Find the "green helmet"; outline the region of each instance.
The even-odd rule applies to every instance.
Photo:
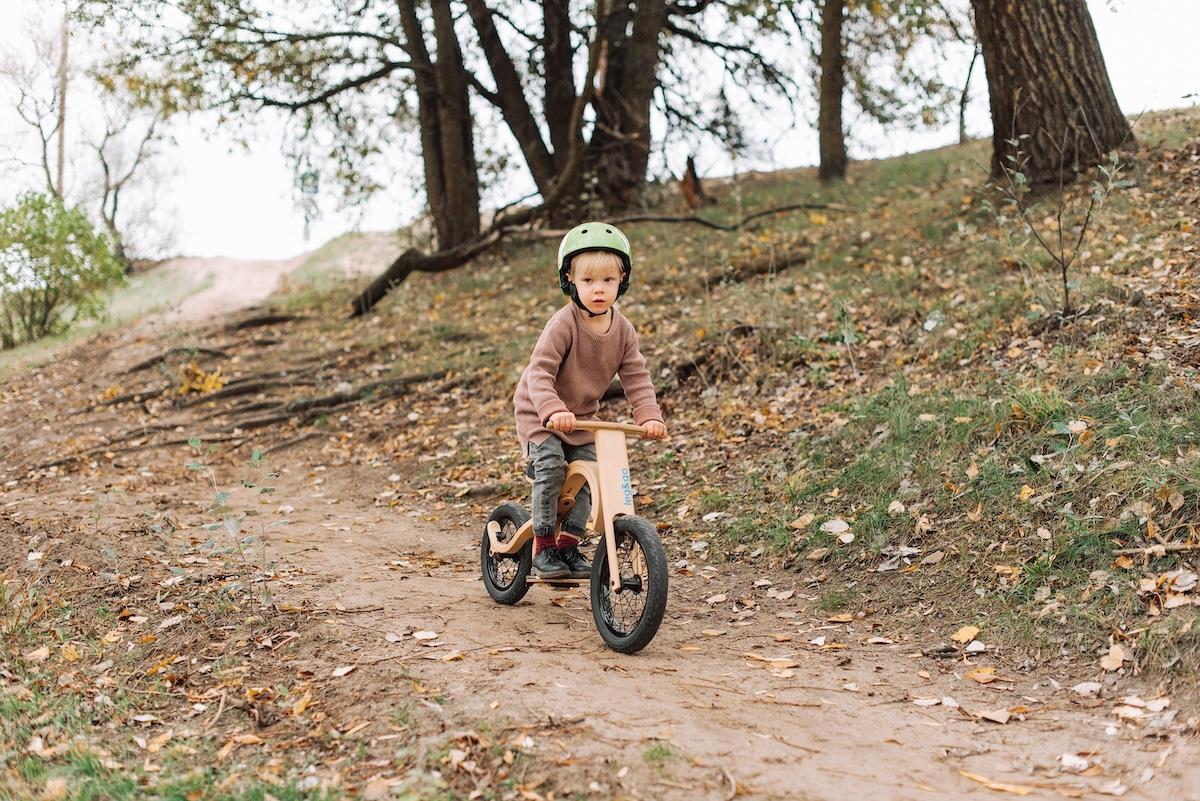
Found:
[[[628,288],[632,265],[629,241],[625,235],[613,225],[596,221],[578,225],[566,233],[561,241],[558,253],[558,264],[560,284],[563,294],[571,297],[576,304],[583,307],[577,295],[576,288],[569,278],[569,272],[572,258],[581,252],[593,250],[607,251],[616,254],[621,260],[623,271],[622,279],[617,292],[618,299]]]

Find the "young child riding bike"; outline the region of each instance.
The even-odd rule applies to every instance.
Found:
[[[632,406],[636,424],[645,426],[650,439],[664,439],[668,433],[633,325],[614,305],[629,287],[632,262],[628,238],[613,225],[592,221],[571,229],[561,240],[557,262],[560,288],[571,300],[546,323],[517,385],[514,400],[517,434],[523,452],[531,460],[534,478],[532,505],[534,541],[533,572],[544,579],[588,577],[591,566],[578,549],[590,513],[590,493],[586,485],[576,495],[576,502],[556,534],[557,504],[569,461],[596,459],[592,433],[576,430],[576,420],[593,418],[613,378],[619,375],[626,398]]]

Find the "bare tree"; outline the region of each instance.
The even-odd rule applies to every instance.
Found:
[[[61,106],[69,66],[60,52],[64,41],[33,20],[23,20],[24,38],[31,48],[26,56],[10,50],[0,62],[0,80],[8,86],[13,96],[13,108],[18,117],[37,140],[31,152],[18,141],[9,144],[3,157],[3,162],[19,171],[30,169],[39,173],[45,191],[62,200],[63,194],[65,147],[60,134],[65,126],[65,114]],[[58,154],[54,153],[54,142],[58,142]]]
[[[62,28],[51,29],[34,18],[24,22],[26,53],[10,52],[0,64],[0,80],[11,92],[13,108],[33,138],[14,141],[2,156],[19,185],[22,173],[33,173],[46,192],[67,204],[83,206],[96,223],[103,225],[113,242],[113,251],[128,270],[131,252],[145,251],[164,244],[147,223],[144,200],[134,203],[128,199],[136,186],[141,194],[150,193],[154,159],[160,155],[171,104],[151,103],[139,76],[128,74],[114,76],[90,70],[67,52],[69,37],[65,18]],[[88,124],[72,124],[72,137],[65,136],[67,86],[71,86],[73,118],[87,117]]]
[[[114,254],[128,273],[133,266],[127,251],[128,229],[124,222],[122,199],[148,176],[147,165],[158,153],[159,145],[163,142],[164,112],[160,110],[148,110],[138,115],[122,104],[110,103],[105,115],[104,131],[96,141],[89,143],[100,169],[97,187],[99,215],[113,242]]]

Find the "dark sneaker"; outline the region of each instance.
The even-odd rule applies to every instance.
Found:
[[[568,578],[572,575],[569,567],[561,559],[558,549],[546,548],[535,553],[532,560],[532,570],[535,575],[544,579]]]
[[[559,556],[569,569],[571,577],[576,578],[586,578],[590,576],[591,566],[587,559],[582,555],[577,546],[571,546],[559,549]]]

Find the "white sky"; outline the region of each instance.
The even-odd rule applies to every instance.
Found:
[[[294,204],[293,177],[281,154],[281,131],[266,127],[254,132],[249,150],[233,145],[233,138],[210,133],[206,126],[192,124],[176,130],[177,145],[168,157],[178,162],[175,176],[158,189],[160,200],[172,213],[176,237],[175,251],[186,255],[255,258],[285,258],[314,247],[350,229],[390,229],[419,211],[413,198],[422,194],[419,186],[394,186],[362,211],[351,214],[326,214],[312,226],[308,243],[303,238],[303,216]],[[1125,114],[1197,104],[1200,93],[1200,0],[1088,0],[1117,98]],[[851,157],[883,157],[957,141],[956,124],[943,129],[913,133],[901,131],[861,135],[851,145]],[[773,163],[738,164],[739,169],[785,167],[814,163],[816,156],[816,132],[804,129],[783,132],[773,146]],[[20,31],[10,23],[33,10],[58,15],[59,4],[50,0],[0,0],[0,50],[11,51]],[[973,135],[987,135],[989,126],[982,62],[977,65],[968,130]],[[0,108],[0,140],[9,145],[19,124],[7,99]],[[715,153],[701,154],[700,167],[710,175],[730,172],[728,159]],[[22,188],[23,178],[0,172],[0,200],[6,200]],[[945,66],[948,80],[965,74],[965,63]],[[516,190],[504,196],[514,199],[525,192]]]

